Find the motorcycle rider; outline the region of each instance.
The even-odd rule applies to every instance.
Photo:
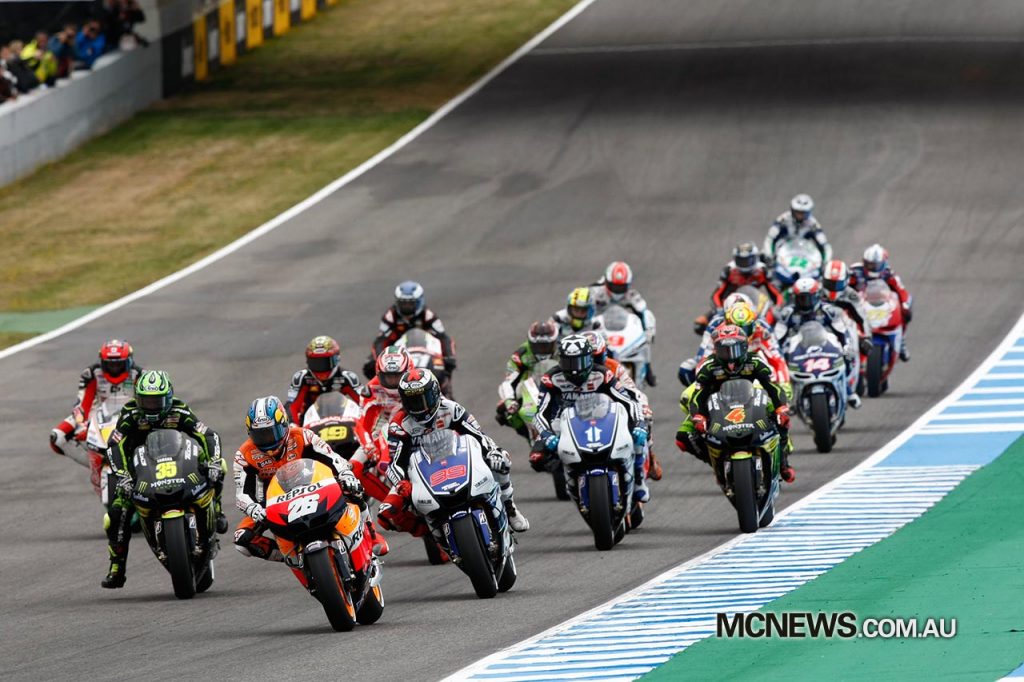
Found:
[[[390,423],[388,440],[391,462],[387,475],[392,485],[392,492],[380,508],[379,516],[384,526],[405,529],[395,521],[402,513],[402,507],[411,494],[411,485],[407,473],[412,453],[422,439],[435,431],[446,429],[471,438],[479,443],[485,460],[500,488],[510,528],[517,532],[526,532],[530,526],[528,519],[516,506],[510,473],[511,463],[508,454],[483,432],[475,418],[460,403],[442,396],[439,382],[432,371],[414,368],[404,374],[398,386],[402,407],[393,417]]]
[[[135,449],[145,444],[147,436],[155,430],[167,429],[179,431],[195,439],[201,447],[200,462],[204,466],[207,479],[215,493],[216,531],[221,535],[228,530],[227,520],[222,511],[221,497],[226,465],[221,455],[220,439],[217,433],[203,423],[184,401],[175,397],[171,380],[165,371],[149,370],[141,375],[135,385],[135,398],[127,402],[122,409],[116,426],[110,437],[107,458],[113,474],[117,477],[116,490],[109,506],[105,523],[111,566],[101,585],[105,588],[121,588],[126,582],[126,561],[131,537],[130,522],[133,511],[132,494],[134,471],[133,457]]]
[[[901,303],[903,324],[902,343],[900,350],[900,359],[909,363],[910,355],[906,340],[907,327],[912,317],[912,308],[913,298],[909,292],[904,286],[901,279],[890,267],[888,251],[881,245],[876,243],[866,248],[861,262],[853,264],[850,268],[850,277],[849,286],[858,291],[864,291],[871,280],[883,280],[897,295]]]
[[[402,375],[414,366],[405,347],[388,346],[377,356],[375,376],[366,385],[371,397],[364,401],[360,420],[361,428],[357,430],[362,446],[349,460],[350,465],[366,489],[372,496],[381,501],[385,498],[391,485],[381,481],[389,464],[387,449],[380,453],[377,445],[382,429],[386,438],[387,426],[401,405],[397,387]]]
[[[412,328],[420,328],[434,335],[441,344],[445,371],[450,376],[457,367],[454,341],[447,333],[442,321],[425,303],[424,289],[419,283],[412,281],[404,281],[397,286],[394,293],[395,301],[385,312],[382,317],[377,338],[373,342],[373,355],[364,365],[364,373],[369,379],[375,370],[375,358],[384,348],[393,344]]]
[[[99,361],[86,368],[80,375],[76,402],[71,414],[59,423],[50,433],[50,447],[56,454],[65,455],[63,444],[72,439],[83,439],[87,436],[88,423],[92,410],[102,404],[109,398],[116,395],[133,394],[136,382],[143,371],[142,367],[135,365],[132,346],[123,340],[111,339],[104,343],[99,350]]]
[[[834,334],[842,347],[846,363],[847,379],[847,402],[853,409],[857,409],[863,404],[856,392],[857,372],[860,363],[858,354],[861,350],[856,330],[848,327],[844,320],[845,315],[840,309],[821,300],[821,284],[815,279],[805,277],[797,280],[792,287],[793,301],[781,309],[774,332],[780,346],[784,348],[787,338],[805,322],[817,321]]]
[[[723,325],[717,329],[714,338],[714,353],[699,367],[693,389],[689,398],[689,417],[696,432],[702,434],[707,432],[707,407],[710,397],[721,389],[722,384],[731,379],[744,378],[752,382],[757,381],[766,392],[773,405],[781,443],[780,472],[784,481],[792,483],[795,479],[795,471],[788,460],[792,447],[789,437],[790,414],[786,396],[782,388],[772,381],[771,369],[757,354],[750,351],[746,336],[740,328],[734,325]],[[687,442],[687,434],[682,426],[677,434],[677,443],[681,446]],[[694,451],[695,456],[709,462],[706,451],[702,456]]]
[[[764,243],[763,256],[765,263],[770,266],[774,263],[777,248],[781,243],[792,239],[803,238],[814,242],[820,251],[823,263],[832,259],[832,248],[818,220],[813,216],[814,202],[808,194],[798,194],[791,199],[790,210],[779,215],[770,227]]]
[[[647,333],[649,345],[653,346],[656,333],[656,325],[649,326],[646,314],[648,307],[644,297],[632,286],[633,272],[629,265],[623,261],[615,261],[608,265],[603,276],[591,286],[597,314],[601,314],[611,304],[619,305],[634,313],[640,321],[642,327]],[[656,386],[657,379],[653,372],[652,364],[647,362],[645,382],[652,387]]]
[[[748,242],[736,246],[733,251],[732,258],[723,268],[718,286],[711,296],[712,308],[709,312],[694,319],[694,333],[703,334],[711,318],[723,311],[726,298],[745,285],[763,288],[771,297],[773,305],[778,306],[783,304],[783,295],[772,281],[765,263],[761,262],[757,246]]]
[[[653,447],[654,434],[653,427],[654,416],[647,395],[639,388],[626,368],[617,360],[609,356],[606,339],[600,333],[590,331],[581,333],[591,345],[593,358],[595,366],[603,365],[613,372],[624,388],[629,392],[640,407],[648,433],[647,451],[648,463],[648,474],[651,479],[659,481],[662,477],[662,469],[660,463],[655,455]]]
[[[321,394],[336,391],[358,404],[370,394],[356,374],[339,366],[341,349],[337,341],[329,336],[321,335],[313,338],[307,346],[305,351],[307,368],[298,371],[293,375],[287,395],[286,410],[292,422],[301,426],[306,412],[316,401]]]
[[[527,342],[520,345],[508,360],[504,379],[498,388],[499,402],[496,409],[496,420],[499,425],[512,427],[520,436],[530,439],[529,429],[518,414],[521,406],[516,396],[517,388],[521,382],[527,379],[538,364],[551,359],[555,353],[558,331],[553,319],[533,322],[528,331]]]
[[[610,368],[594,364],[593,349],[586,338],[577,334],[562,338],[559,348],[559,366],[546,373],[541,380],[540,402],[533,424],[539,435],[530,455],[531,466],[536,470],[544,470],[545,461],[556,452],[559,440],[553,424],[565,408],[573,405],[583,395],[603,393],[626,408],[627,422],[637,454],[634,460],[634,494],[637,502],[648,502],[651,496],[645,478],[645,449],[649,436],[639,404],[630,391],[624,387]],[[570,478],[566,483],[571,495],[576,496],[576,482]]]
[[[603,331],[603,326],[600,321],[596,319],[596,305],[591,289],[587,287],[577,287],[571,291],[567,298],[567,306],[553,314],[553,318],[558,326],[560,338],[588,330]]]
[[[236,492],[236,507],[245,514],[234,533],[234,546],[243,556],[260,558],[271,561],[285,561],[289,554],[292,543],[265,537],[266,529],[259,525],[266,519],[266,491],[273,476],[282,465],[298,459],[311,459],[327,466],[332,470],[344,493],[351,498],[365,511],[362,486],[346,461],[332,450],[329,445],[312,431],[292,424],[280,400],[275,395],[255,399],[250,405],[245,420],[248,437],[234,454],[233,469]],[[369,521],[365,526],[374,544],[374,553],[382,555],[387,553],[387,543],[377,535]],[[305,585],[304,577],[296,567],[292,566],[294,572]]]
[[[821,284],[826,297],[831,304],[844,311],[857,327],[862,337],[870,334],[867,325],[867,315],[863,301],[855,289],[849,286],[849,269],[843,261],[834,259],[826,264],[822,272]]]

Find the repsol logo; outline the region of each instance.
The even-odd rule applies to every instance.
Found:
[[[313,485],[304,486],[293,489],[280,498],[281,501],[288,501],[296,497],[314,492],[318,490],[320,486],[319,484],[311,484]]]

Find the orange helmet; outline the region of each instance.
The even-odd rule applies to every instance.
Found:
[[[116,339],[112,339],[103,344],[99,351],[101,369],[108,382],[118,385],[127,379],[133,366],[133,349],[127,342]]]
[[[340,345],[331,337],[323,335],[313,338],[306,348],[307,367],[317,380],[324,381],[330,378],[338,366],[341,352]]]

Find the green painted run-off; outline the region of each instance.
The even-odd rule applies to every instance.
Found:
[[[35,333],[43,333],[55,329],[96,309],[99,306],[86,306],[54,311],[22,312],[0,312],[0,332]]]

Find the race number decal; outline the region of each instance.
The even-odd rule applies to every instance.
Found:
[[[829,359],[824,357],[820,358],[813,358],[809,359],[804,362],[804,368],[805,372],[823,371],[829,370],[831,366]]]
[[[457,465],[441,470],[437,471],[432,474],[429,481],[431,486],[437,486],[447,480],[452,480],[459,479],[465,476],[467,472],[465,465]]]
[[[347,426],[341,425],[335,425],[322,429],[319,434],[322,439],[330,441],[344,440],[348,438],[349,430]]]
[[[315,512],[318,508],[320,500],[319,495],[308,495],[291,500],[288,505],[288,522],[290,523],[297,519]]]
[[[738,407],[731,410],[724,418],[728,421],[734,424],[738,424],[745,421],[745,409],[742,407]]]
[[[176,462],[172,461],[158,462],[155,468],[155,477],[157,480],[161,480],[174,477],[177,473],[177,467]]]

